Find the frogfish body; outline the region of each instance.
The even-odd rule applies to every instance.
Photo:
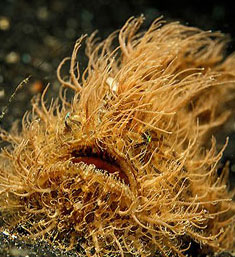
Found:
[[[82,75],[79,71],[77,56],[83,37],[76,42],[71,58],[63,60],[57,69],[58,79],[61,84],[61,95],[47,108],[44,99],[46,91],[32,105],[32,112],[24,117],[21,131],[1,132],[2,139],[10,144],[1,151],[0,174],[0,210],[5,223],[4,228],[13,231],[20,226],[24,231],[23,236],[31,238],[42,238],[55,245],[70,249],[76,248],[78,256],[184,256],[190,253],[191,244],[195,243],[201,246],[202,251],[215,252],[234,248],[234,217],[235,205],[227,186],[228,169],[226,165],[220,175],[218,174],[218,165],[225,147],[218,151],[215,140],[211,135],[211,131],[225,122],[231,112],[224,107],[234,94],[235,84],[235,55],[224,57],[225,40],[223,34],[216,32],[209,32],[175,23],[165,23],[160,19],[155,20],[146,32],[137,32],[143,21],[143,17],[129,19],[120,31],[113,33],[102,42],[98,42],[93,34],[86,40],[86,52],[89,64]],[[70,61],[69,78],[62,76],[63,63]],[[64,87],[75,92],[72,99],[66,98]],[[114,47],[117,38],[119,43]]]

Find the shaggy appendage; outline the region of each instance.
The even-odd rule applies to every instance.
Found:
[[[216,170],[224,149],[217,151],[215,139],[210,136],[210,130],[224,123],[230,112],[224,110],[224,103],[230,100],[235,87],[234,56],[224,58],[224,38],[222,34],[208,32],[174,23],[161,25],[162,21],[158,18],[146,32],[136,33],[144,19],[141,17],[137,19],[131,18],[119,32],[111,34],[107,39],[99,43],[93,34],[87,41],[86,53],[89,59],[87,68],[81,77],[76,60],[78,50],[84,37],[77,41],[70,62],[70,77],[67,81],[62,74],[62,68],[68,57],[58,67],[58,78],[63,86],[74,90],[74,97],[70,102],[61,90],[61,97],[46,108],[44,99],[45,93],[33,102],[32,112],[24,117],[22,124],[22,131],[1,132],[2,139],[10,143],[1,153],[0,176],[0,210],[8,228],[13,230],[20,227],[24,231],[22,236],[36,238],[40,237],[56,245],[69,249],[76,248],[79,256],[157,256],[184,256],[188,253],[192,242],[199,243],[203,251],[220,251],[234,247],[234,204],[231,193],[226,188],[228,168],[224,168],[219,177]],[[119,47],[113,47],[113,40],[119,38]]]

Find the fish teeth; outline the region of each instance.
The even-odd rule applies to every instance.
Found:
[[[125,180],[120,177],[118,171],[113,173],[111,173],[108,171],[104,169],[101,169],[97,168],[95,164],[87,164],[87,163],[82,161],[82,160],[79,162],[74,162],[71,159],[70,166],[71,164],[81,170],[82,174],[86,176],[94,174],[101,175],[109,181],[114,180],[120,185],[126,185]],[[105,157],[106,160],[107,154],[103,152],[102,153],[102,157]],[[117,159],[116,157],[111,160],[115,161]]]

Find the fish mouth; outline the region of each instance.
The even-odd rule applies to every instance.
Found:
[[[72,163],[83,163],[86,165],[94,165],[96,170],[100,172],[100,173],[104,173],[110,175],[123,183],[123,184],[133,188],[135,179],[133,173],[125,162],[116,156],[112,155],[107,151],[102,150],[97,148],[98,147],[85,147],[78,150],[76,150],[72,151],[71,156],[72,154]]]

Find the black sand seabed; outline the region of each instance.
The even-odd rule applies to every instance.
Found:
[[[235,51],[235,28],[234,7],[232,1],[207,1],[206,5],[200,1],[190,1],[186,4],[178,1],[166,1],[134,0],[128,1],[108,0],[86,1],[66,0],[49,0],[30,1],[22,0],[0,0],[0,108],[6,105],[10,96],[14,92],[14,88],[29,75],[31,75],[30,83],[19,92],[9,106],[8,112],[0,122],[3,128],[8,129],[14,121],[21,118],[25,111],[30,109],[30,99],[41,90],[39,86],[45,87],[47,83],[51,84],[48,96],[49,98],[58,93],[59,84],[56,79],[56,68],[63,58],[70,55],[76,39],[85,33],[89,34],[98,28],[100,37],[103,38],[115,30],[120,28],[129,17],[144,14],[146,18],[144,26],[148,27],[155,18],[162,15],[168,20],[180,21],[184,24],[205,29],[219,30],[230,35],[231,39],[227,49],[228,53]],[[73,251],[65,253],[60,250],[55,249],[43,242],[26,243],[18,239],[16,235],[6,232],[0,234],[0,257],[9,256],[27,256],[31,257],[38,256],[77,256]],[[226,136],[230,136],[230,141],[223,158],[223,162],[229,159],[231,171],[230,182],[232,188],[235,184],[235,119],[234,114],[230,121],[217,134],[218,143],[223,144]],[[81,50],[80,57],[81,68],[84,69],[86,61]],[[228,253],[222,253],[220,257],[233,256]]]

